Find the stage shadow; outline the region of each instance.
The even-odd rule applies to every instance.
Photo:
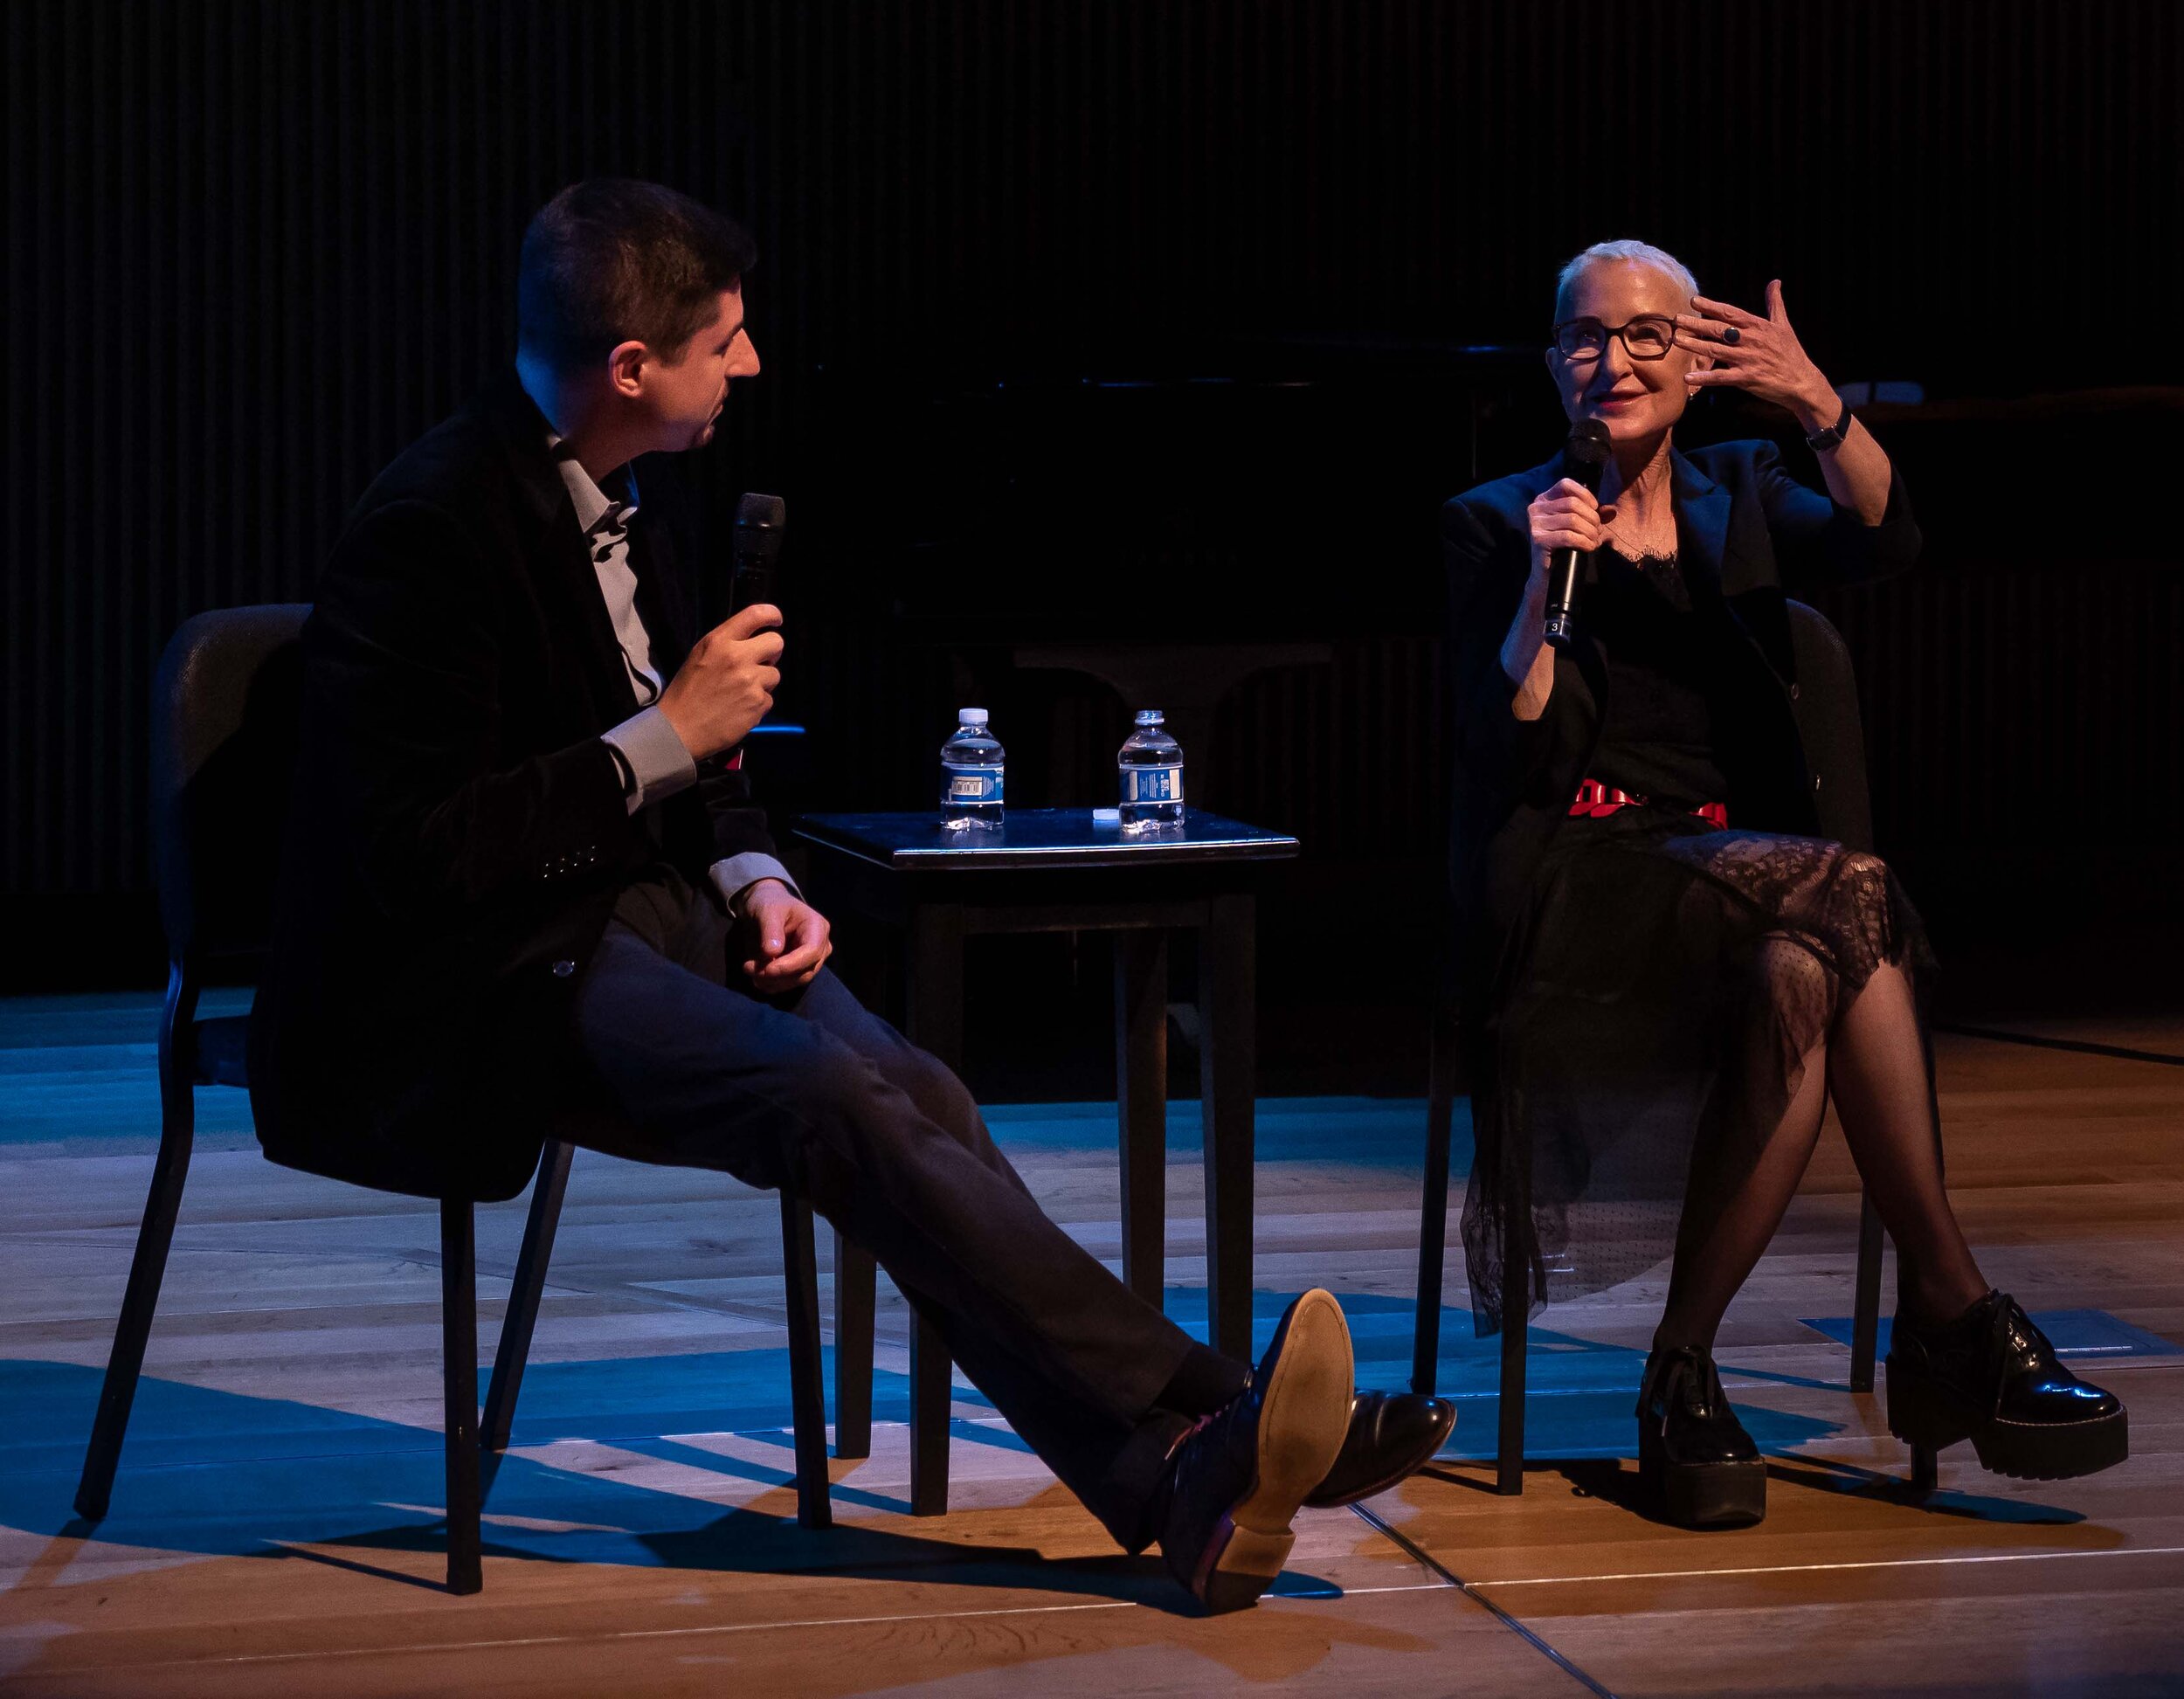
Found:
[[[0,1524],[52,1539],[59,1550],[86,1540],[168,1554],[301,1559],[416,1585],[419,1574],[371,1561],[372,1553],[438,1557],[445,1544],[443,1450],[440,1433],[301,1403],[225,1392],[149,1376],[142,1382],[109,1516],[95,1525],[79,1519],[71,1502],[101,1375],[84,1365],[18,1359],[0,1361]],[[636,1388],[672,1363],[716,1385],[760,1371],[677,1357],[537,1366],[524,1390],[551,1389],[519,1443],[574,1439],[756,1482],[764,1489],[750,1503],[734,1508],[612,1476],[560,1468],[518,1453],[494,1459],[484,1522],[487,1554],[550,1563],[904,1579],[978,1589],[1018,1588],[1134,1602],[1187,1613],[1194,1608],[1155,1557],[1047,1560],[1033,1547],[966,1543],[959,1523],[950,1538],[854,1523],[810,1530],[796,1524],[791,1472],[661,1435],[660,1424],[639,1418]],[[577,1426],[570,1409],[552,1407],[598,1377],[617,1382],[620,1405]],[[689,1385],[665,1405],[688,1436],[723,1431],[718,1409],[700,1415]],[[836,1484],[837,1510],[906,1511],[899,1498]],[[1340,1592],[1322,1577],[1291,1571],[1277,1584],[1282,1592]],[[773,1360],[774,1384],[786,1392],[782,1351],[724,1354]],[[969,1437],[992,1438],[981,1424],[962,1423]]]
[[[1906,1506],[1932,1514],[1997,1524],[2063,1526],[2085,1523],[2085,1514],[2060,1506],[1943,1488],[1929,1493],[1916,1491],[1908,1481],[1908,1450],[1904,1475],[1897,1475],[1835,1460],[1807,1457],[1768,1459],[1770,1478],[1814,1490]]]
[[[1769,1455],[1765,1460],[1770,1483],[1888,1503],[1992,1525],[2010,1524],[2061,1526],[2085,1522],[2083,1514],[2058,1507],[1990,1496],[1946,1491],[1919,1495],[1900,1480],[1875,1471],[1834,1461]],[[1526,1469],[1558,1473],[1578,1494],[1603,1501],[1650,1522],[1663,1523],[1656,1499],[1646,1488],[1635,1463],[1620,1459],[1585,1458],[1534,1461]]]

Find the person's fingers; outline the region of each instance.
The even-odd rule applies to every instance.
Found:
[[[732,614],[715,629],[731,639],[742,640],[781,625],[783,621],[780,609],[770,604],[761,603],[752,604]]]
[[[785,650],[785,640],[778,632],[768,632],[745,640],[750,656],[763,664],[772,665],[778,663]]]
[[[1781,280],[1778,278],[1770,280],[1766,287],[1766,295],[1768,320],[1778,324],[1787,323],[1787,313],[1785,308]]]
[[[1724,333],[1733,328],[1739,328],[1739,343],[1746,341],[1743,329],[1724,320],[1691,314],[1676,314],[1675,324],[1676,340],[1685,346],[1698,346],[1705,352],[1738,345],[1724,341]]]
[[[1709,298],[1694,296],[1693,302],[1704,314],[1741,328],[1766,323],[1766,320],[1739,307]]]
[[[1748,374],[1717,367],[1705,370],[1695,370],[1685,374],[1685,383],[1691,387],[1737,386],[1750,381]]]
[[[1721,333],[1731,327],[1712,321],[1692,320],[1687,322],[1680,320],[1673,338],[1675,346],[1721,359],[1735,355],[1748,356],[1752,350],[1751,340],[1740,335],[1738,343],[1731,343],[1723,339]]]
[[[758,948],[763,959],[778,958],[786,947],[792,917],[788,903],[773,903],[756,906],[750,910],[749,915],[757,934]]]
[[[791,978],[801,973],[815,970],[824,960],[827,948],[824,939],[813,939],[776,957],[768,963],[765,970],[770,978]]]
[[[1562,486],[1535,500],[1530,510],[1536,521],[1553,521],[1570,515],[1589,516],[1598,512],[1599,503],[1595,494],[1570,480],[1564,480],[1569,489],[1565,493]]]
[[[807,986],[823,969],[832,947],[821,944],[812,952],[795,952],[768,963],[747,962],[744,968],[755,988],[770,995]]]

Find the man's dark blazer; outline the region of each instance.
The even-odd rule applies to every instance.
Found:
[[[270,956],[251,1023],[251,1093],[259,1139],[273,1160],[386,1190],[489,1200],[515,1195],[535,1169],[542,1142],[603,1111],[572,1051],[570,995],[628,875],[657,859],[673,863],[701,890],[713,860],[772,846],[740,773],[718,772],[634,818],[602,734],[639,709],[584,537],[549,447],[549,425],[510,371],[397,459],[368,490],[334,549],[305,629],[300,761],[275,904]],[[667,463],[641,462],[629,556],[656,669],[670,677],[692,641],[691,542]]]
[[[1579,642],[1557,653],[1549,704],[1538,721],[1519,722],[1512,711],[1517,687],[1503,670],[1499,655],[1531,570],[1528,505],[1566,471],[1561,459],[1476,487],[1446,503],[1441,518],[1451,625],[1450,661],[1455,763],[1452,871],[1460,959],[1467,995],[1484,995],[1537,867],[1593,761],[1606,708],[1607,672],[1600,644],[1579,630]],[[1818,830],[1804,750],[1814,729],[1801,726],[1787,598],[1789,592],[1879,578],[1908,568],[1921,541],[1900,480],[1892,481],[1883,521],[1873,527],[1788,475],[1773,443],[1743,440],[1671,455],[1672,499],[1678,526],[1680,566],[1696,604],[1704,611],[1724,609],[1738,639],[1728,646],[1728,661],[1743,673],[1736,682],[1754,706],[1731,824],[1806,834]]]

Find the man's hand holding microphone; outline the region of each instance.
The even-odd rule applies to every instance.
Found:
[[[768,602],[739,609],[698,640],[657,704],[695,759],[702,762],[742,743],[771,709],[780,680],[779,663],[784,648],[780,610]],[[743,920],[750,929],[752,953],[742,964],[754,991],[768,997],[797,991],[812,983],[831,954],[831,929],[826,918],[782,882],[771,879],[757,881],[738,894]]]
[[[739,610],[699,639],[657,703],[695,761],[701,762],[741,743],[771,709],[780,680],[778,664],[784,648],[780,610],[769,604],[760,604]]]

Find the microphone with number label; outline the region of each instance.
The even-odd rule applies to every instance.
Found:
[[[1579,551],[1567,547],[1556,549],[1549,556],[1544,632],[1545,643],[1560,649],[1572,642]],[[1573,423],[1565,446],[1565,473],[1596,495],[1611,452],[1609,432],[1599,419],[1585,418]]]
[[[733,529],[729,613],[774,599],[775,563],[783,542],[785,525],[785,502],[778,496],[749,492],[741,498]]]

